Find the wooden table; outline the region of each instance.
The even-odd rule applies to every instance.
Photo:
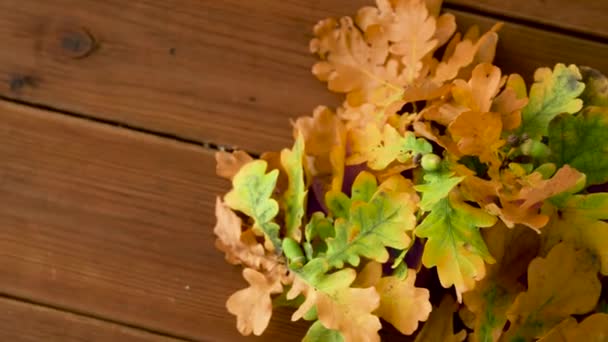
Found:
[[[257,341],[298,341],[307,326],[290,324],[287,312],[277,313],[263,338],[242,338],[235,329],[235,318],[227,313],[223,304],[230,293],[244,286],[239,269],[230,267],[213,247],[214,197],[226,191],[229,184],[215,176],[214,152],[219,146],[239,147],[252,152],[278,149],[290,144],[289,118],[308,113],[318,104],[336,105],[337,99],[309,74],[314,59],[307,50],[313,24],[324,17],[352,14],[369,0],[0,0],[0,227],[0,341]],[[486,29],[499,20],[507,23],[500,33],[497,64],[507,72],[518,71],[530,77],[536,67],[562,62],[590,65],[608,74],[608,0],[446,0],[445,10],[456,14],[461,30],[475,23]]]

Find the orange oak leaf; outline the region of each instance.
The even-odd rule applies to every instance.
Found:
[[[508,77],[505,89],[493,100],[491,111],[496,112],[501,114],[503,126],[503,130],[507,131],[511,131],[517,128],[521,125],[521,120],[522,110],[528,103],[527,93],[524,81],[521,75],[513,74]]]
[[[499,68],[488,63],[484,63],[476,66],[473,70],[471,79],[467,82],[459,78],[453,82],[452,95],[456,102],[468,108],[472,111],[487,112],[491,109],[492,102],[498,93],[501,86],[501,72]]]
[[[456,142],[458,148],[462,154],[478,156],[481,162],[490,163],[499,167],[500,161],[497,155],[497,150],[505,143],[500,138],[502,130],[502,123],[500,114],[491,112],[479,112],[469,111],[461,114],[449,125],[448,130]]]
[[[215,154],[216,164],[216,174],[221,177],[227,179],[231,181],[234,176],[240,169],[244,165],[249,162],[253,160],[253,158],[243,151],[238,150],[231,153],[223,151],[218,152]]]
[[[250,268],[243,269],[243,276],[250,285],[250,287],[236,292],[227,301],[226,306],[229,312],[237,317],[237,328],[242,335],[250,335],[253,331],[253,334],[258,336],[262,334],[268,325],[272,314],[272,306],[271,295],[281,293],[283,289],[279,278],[268,277],[264,274]]]

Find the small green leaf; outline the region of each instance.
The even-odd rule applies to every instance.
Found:
[[[225,197],[225,203],[234,210],[240,211],[254,219],[254,226],[253,228],[264,233],[266,237],[270,240],[277,251],[281,251],[281,241],[279,238],[279,226],[273,220],[278,213],[279,209],[278,203],[271,196],[275,187],[279,171],[274,170],[266,174],[267,163],[262,160],[256,160],[243,166],[233,178],[233,188]]]
[[[443,170],[439,171],[426,172],[424,176],[425,183],[414,187],[416,191],[423,193],[421,199],[419,206],[422,211],[430,211],[435,204],[448,196],[449,192],[459,183],[465,178],[463,177],[455,177],[452,172]]]
[[[546,68],[541,68],[536,71],[534,76],[535,82],[530,89],[529,102],[522,112],[522,124],[519,130],[520,134],[527,133],[531,139],[538,139],[543,136],[547,135],[548,126],[552,119],[558,115],[564,113],[576,113],[582,108],[583,104],[582,100],[576,98],[583,92],[585,85],[581,82],[582,76],[578,69],[574,64],[567,67],[563,64],[557,64],[553,70]]]
[[[292,150],[282,150],[280,157],[281,163],[288,177],[288,187],[283,196],[284,200],[286,236],[290,237],[299,242],[301,239],[301,232],[300,228],[305,211],[305,200],[307,192],[304,180],[303,160],[304,154],[304,138],[300,133],[294,145]]]
[[[587,175],[587,185],[606,183],[608,179],[608,137],[608,108],[590,107],[577,116],[561,115],[551,122],[549,133],[549,146],[553,152],[552,161],[556,163],[558,167],[567,164]]]

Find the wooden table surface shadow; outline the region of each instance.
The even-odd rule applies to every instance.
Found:
[[[314,59],[306,51],[314,22],[328,16],[350,15],[373,0],[131,0],[2,0],[0,4],[0,177],[0,341],[298,341],[306,333],[306,324],[289,322],[289,311],[277,311],[264,337],[243,337],[238,334],[234,317],[227,313],[224,304],[229,294],[244,286],[239,269],[228,266],[213,245],[214,205],[216,196],[226,191],[229,184],[215,176],[214,147],[235,145],[252,152],[279,149],[290,144],[289,118],[308,113],[318,104],[336,105],[339,99],[326,91],[309,72]],[[608,1],[531,0],[446,0],[445,10],[456,14],[460,29],[475,24],[487,29],[499,20],[506,23],[500,34],[497,64],[507,72],[518,71],[529,76],[536,67],[562,62],[590,65],[608,74]],[[392,331],[382,335],[387,340],[399,340]]]

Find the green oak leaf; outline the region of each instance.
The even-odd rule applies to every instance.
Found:
[[[300,133],[294,145],[292,150],[285,149],[281,153],[280,158],[281,164],[287,175],[288,179],[288,187],[283,196],[283,201],[285,213],[285,222],[286,236],[292,238],[298,242],[301,240],[301,232],[300,228],[305,211],[305,200],[307,192],[304,177],[303,163],[304,153],[304,138]]]
[[[352,196],[363,199],[368,199],[368,201],[348,199],[350,206],[345,217],[337,217],[333,223],[333,237],[326,238],[327,250],[325,254],[311,260],[302,268],[301,273],[305,278],[313,278],[319,274],[323,274],[333,267],[342,268],[346,262],[356,267],[360,262],[360,258],[365,257],[382,263],[387,261],[389,257],[387,247],[403,250],[410,245],[411,239],[406,232],[415,228],[416,219],[414,215],[415,205],[410,194],[403,192],[387,191],[382,186],[378,187],[374,176],[367,172],[363,172],[358,175],[353,184],[353,189],[377,189],[372,196],[364,195],[367,191],[362,191]]]
[[[571,65],[567,67],[563,64],[557,64],[553,70],[546,68],[541,68],[536,71],[534,77],[536,82],[531,86],[528,103],[522,112],[522,123],[519,129],[520,134],[527,133],[531,139],[538,139],[547,134],[549,124],[553,118],[562,113],[575,113],[582,109],[583,101],[578,98],[584,90],[585,84],[579,81],[583,78],[576,65]]]
[[[327,329],[320,321],[316,321],[316,322],[312,324],[302,342],[342,342],[344,341],[343,337],[339,331],[335,330]]]
[[[367,172],[363,172],[356,178],[356,182],[353,183],[351,194],[351,200],[356,201],[369,202],[377,191],[378,187],[376,179],[373,174]]]
[[[269,239],[276,251],[281,251],[281,241],[279,237],[279,226],[273,220],[278,213],[279,209],[277,201],[271,198],[274,189],[276,185],[279,172],[278,170],[274,170],[266,174],[267,164],[264,160],[255,160],[243,166],[233,178],[233,189],[225,195],[225,202],[230,208],[240,211],[254,219],[254,230],[263,232],[267,239]]]
[[[482,278],[485,274],[485,266],[484,261],[490,263],[494,262],[480,233],[479,228],[493,226],[497,218],[481,210],[466,204],[453,192],[447,197],[442,199],[433,205],[432,209],[415,231],[416,236],[427,239],[422,258],[422,263],[428,268],[436,266],[440,281],[443,287],[447,288],[454,285],[458,296],[474,287],[476,281]]]
[[[567,164],[586,175],[587,185],[600,184],[608,181],[608,135],[608,108],[596,107],[589,107],[580,114],[574,116],[565,114],[556,117],[551,123],[549,129],[549,146],[552,151],[551,161],[560,166]]]
[[[583,81],[586,85],[584,91],[580,97],[583,101],[585,106],[593,106],[608,107],[608,78],[596,69],[582,66],[580,69]]]
[[[326,248],[325,239],[335,236],[333,221],[328,218],[326,218],[323,212],[314,212],[305,228],[305,241],[303,245],[306,256],[309,260],[315,258],[319,252],[325,252]],[[313,241],[317,236],[319,241]]]
[[[437,202],[447,197],[451,190],[465,178],[463,177],[454,177],[455,174],[443,168],[437,171],[426,172],[423,177],[426,183],[414,186],[415,190],[422,193],[421,201],[420,201],[419,206],[422,211],[430,211]]]
[[[336,218],[344,218],[348,217],[348,211],[351,206],[351,199],[345,194],[339,191],[335,190],[331,190],[326,193],[325,198],[325,202],[327,207],[335,219]]]

